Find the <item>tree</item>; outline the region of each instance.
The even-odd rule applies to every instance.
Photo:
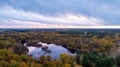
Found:
[[[10,46],[10,43],[6,41],[1,41],[0,39],[0,49],[7,48]]]
[[[0,67],[9,67],[9,63],[3,60],[1,61],[0,62]]]
[[[71,65],[67,63],[63,66],[66,67],[71,67]]]
[[[37,62],[31,62],[30,65],[30,67],[42,67],[42,65],[40,64],[35,63]]]
[[[19,62],[21,63],[17,66],[20,67],[30,67],[24,62]]]
[[[63,63],[59,60],[57,60],[55,61],[56,67],[63,67]]]
[[[48,61],[52,61],[52,57],[49,55],[47,56],[46,57],[47,62]]]
[[[21,55],[20,57],[22,61],[27,62],[27,60],[28,60],[26,55]]]
[[[65,54],[61,54],[60,57],[61,62],[64,64],[68,61],[67,59],[67,55]]]
[[[18,67],[18,63],[19,64],[17,61],[11,60],[10,63],[10,67]]]
[[[85,67],[113,67],[114,65],[114,59],[111,57],[105,54],[101,54],[94,52],[90,52],[92,53],[87,53],[83,54],[82,66]]]
[[[46,59],[47,58],[43,55],[42,54],[40,58],[40,62],[41,64],[45,63]]]
[[[118,57],[117,55],[115,62],[116,62],[116,66],[119,67],[120,67],[120,54]]]
[[[90,66],[91,60],[88,58],[90,58],[89,53],[84,53],[83,55],[82,66],[85,67],[93,67],[91,66]]]
[[[77,51],[76,54],[75,58],[78,65],[79,64],[80,66],[81,62],[81,55],[80,51]]]

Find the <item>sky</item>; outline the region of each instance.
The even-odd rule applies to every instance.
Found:
[[[0,28],[120,28],[120,0],[0,0]]]

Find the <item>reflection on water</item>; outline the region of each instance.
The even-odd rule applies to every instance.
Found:
[[[64,47],[53,44],[49,44],[40,42],[38,43],[41,44],[41,47],[35,47],[31,46],[27,47],[29,51],[28,54],[28,55],[32,55],[33,58],[38,58],[42,55],[48,56],[46,55],[51,55],[53,59],[57,59],[61,56],[60,55],[64,53],[73,55],[70,51],[65,48]]]

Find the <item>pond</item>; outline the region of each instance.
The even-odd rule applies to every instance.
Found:
[[[46,56],[50,55],[53,59],[59,59],[60,55],[64,53],[65,53],[69,55],[74,55],[74,53],[70,52],[68,49],[63,47],[64,46],[53,44],[49,44],[40,42],[37,44],[41,44],[41,46],[39,47],[31,46],[27,46],[28,50],[29,50],[28,55],[30,55],[34,58],[38,58],[36,59],[40,58],[41,55],[45,55]]]

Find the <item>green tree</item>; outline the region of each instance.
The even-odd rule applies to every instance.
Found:
[[[81,53],[82,52],[78,51],[77,50],[75,58],[78,65],[79,64],[80,66],[81,62]]]
[[[10,63],[10,67],[18,67],[18,63],[19,64],[17,61],[11,60]]]
[[[120,67],[120,54],[118,57],[117,55],[115,62],[116,62],[116,66],[119,67]]]
[[[27,56],[25,55],[21,55],[20,58],[22,61],[27,62],[28,60]]]

